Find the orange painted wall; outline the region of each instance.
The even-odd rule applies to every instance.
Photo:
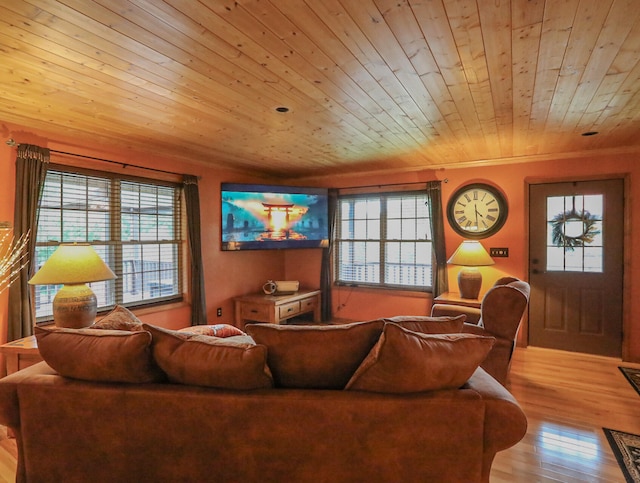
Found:
[[[80,146],[70,140],[50,139],[44,134],[0,121],[0,130],[5,136],[0,144],[0,221],[13,221],[16,149],[6,145],[5,141],[11,136],[17,143],[31,143],[52,149],[170,171],[200,176],[199,184],[201,211],[202,256],[204,268],[208,323],[234,323],[233,298],[239,295],[259,291],[266,279],[284,279],[284,253],[275,251],[227,252],[220,252],[220,183],[225,181],[238,182],[264,181],[264,179],[227,170],[207,168],[204,163],[182,163],[153,156],[153,150],[145,154],[138,154],[112,147]],[[167,308],[152,308],[134,311],[145,322],[169,328],[178,328],[190,325],[190,306],[185,303]],[[53,154],[51,162],[74,165],[103,170],[122,171],[121,166]],[[0,295],[0,341],[6,341],[7,315],[7,292]],[[177,180],[180,178],[128,167],[124,170],[127,174]],[[217,307],[224,309],[222,317],[215,316]]]
[[[233,253],[220,251],[220,183],[224,181],[242,182],[267,181],[251,174],[242,175],[236,172],[210,168],[196,160],[192,163],[181,163],[155,157],[153,153],[137,154],[113,147],[79,146],[71,140],[49,139],[46,134],[0,121],[0,131],[5,137],[0,144],[0,220],[13,220],[14,174],[15,149],[3,143],[11,135],[18,143],[31,143],[50,148],[135,164],[198,175],[201,199],[203,256],[208,319],[210,323],[233,323],[233,297],[258,291],[266,279],[298,279],[303,287],[316,288],[320,285],[321,250],[262,251]],[[627,233],[627,262],[625,268],[625,286],[627,305],[625,313],[625,338],[627,359],[640,362],[640,261],[630,248],[640,237],[640,224],[635,222],[634,213],[640,213],[640,190],[634,182],[640,177],[639,156],[619,155],[496,166],[405,172],[335,177],[323,179],[296,180],[296,184],[343,187],[422,182],[438,179],[443,181],[443,205],[457,187],[470,182],[485,181],[496,185],[504,191],[509,203],[509,218],[500,232],[483,241],[485,247],[509,247],[510,258],[496,260],[495,266],[483,268],[484,277],[483,292],[504,273],[527,279],[527,208],[526,183],[531,180],[546,181],[607,175],[628,175],[630,190],[627,194],[629,219]],[[358,320],[401,314],[427,314],[432,304],[429,295],[345,287],[333,290],[334,313],[337,317]],[[138,314],[145,321],[172,328],[188,325],[190,312],[188,304],[169,309],[145,310]],[[448,256],[452,254],[462,239],[447,227],[445,235]],[[0,334],[6,334],[7,295],[3,293],[0,297]],[[450,290],[456,290],[457,268],[449,268]],[[77,160],[55,158],[55,162],[79,163]],[[216,307],[223,307],[223,317],[216,317]],[[104,164],[97,163],[93,168],[106,169]],[[89,167],[93,164],[82,160],[81,164]],[[149,172],[138,173],[149,176]]]
[[[627,360],[640,362],[640,259],[631,248],[636,240],[640,240],[640,224],[636,221],[640,212],[640,188],[635,182],[640,176],[640,160],[638,155],[618,154],[606,157],[590,157],[507,165],[457,168],[381,175],[332,177],[324,185],[336,187],[371,186],[387,184],[423,182],[436,179],[443,181],[442,187],[444,208],[452,193],[462,185],[474,182],[486,182],[498,186],[506,195],[509,205],[509,216],[504,226],[497,234],[481,241],[485,247],[509,247],[509,258],[495,258],[495,265],[483,268],[483,293],[500,277],[506,275],[527,279],[528,268],[527,183],[560,181],[566,179],[587,179],[591,177],[627,176],[629,191],[626,195],[628,219],[626,234],[627,263],[624,268],[626,298],[624,335],[625,343],[623,350]],[[404,314],[428,314],[431,306],[431,299],[410,294],[346,287],[335,287],[332,292],[333,311],[336,316],[354,320],[364,320],[382,316]],[[288,254],[286,264],[287,277],[295,279],[303,273],[308,277],[309,266],[302,263],[302,258],[296,254]],[[463,239],[448,227],[445,216],[447,256],[450,256]],[[457,292],[457,267],[449,267],[449,289]],[[324,180],[314,179],[313,183],[322,184]],[[524,340],[526,333],[522,332],[520,341]]]
[[[0,146],[0,221],[11,221],[13,224],[14,211],[14,203],[15,167],[11,162],[6,164],[2,161],[9,155],[10,148],[3,143]],[[0,341],[5,342],[6,338],[7,316],[8,292],[6,289],[0,296],[0,336]]]

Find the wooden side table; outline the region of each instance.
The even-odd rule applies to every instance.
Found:
[[[42,361],[41,357],[38,350],[37,341],[35,336],[29,336],[24,338],[19,339],[0,345],[0,354],[5,355],[6,369],[6,376]],[[7,436],[14,439],[15,435],[11,428],[7,428]]]
[[[280,295],[251,294],[234,298],[235,306],[235,318],[236,326],[243,330],[246,321],[261,322],[279,324],[286,320],[298,315],[305,313],[313,312],[313,319],[315,323],[321,323],[321,290],[300,290],[292,294]]]
[[[433,303],[462,306],[480,309],[481,305],[481,299],[469,299],[461,298],[459,293],[455,292],[446,292],[434,298]]]
[[[4,354],[6,363],[6,373],[8,375],[30,366],[42,360],[39,353],[35,336],[29,336],[24,338],[9,342],[0,346],[0,354]]]
[[[453,315],[457,313],[455,307],[464,307],[473,310],[456,309],[466,314],[466,322],[473,324],[477,324],[479,322],[480,318],[481,299],[469,299],[461,298],[459,293],[453,292],[446,292],[433,299],[433,304],[451,306],[453,310],[443,310],[449,315]],[[443,311],[439,310],[437,315],[444,315]]]

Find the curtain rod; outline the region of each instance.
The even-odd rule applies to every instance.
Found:
[[[183,176],[186,174],[156,168],[152,168],[133,164],[110,160],[102,158],[72,153],[51,149],[50,152],[59,154],[88,159],[104,162],[120,165],[124,168],[130,167],[152,171],[175,175]]]
[[[377,188],[384,188],[398,186],[409,186],[418,185],[425,186],[430,181],[424,181],[420,182],[411,182],[401,183],[383,184],[367,185],[357,186],[343,187],[337,189],[339,190],[352,190],[356,189]],[[444,182],[447,183],[449,179],[445,179]],[[436,181],[435,179],[431,181]]]
[[[185,176],[186,174],[156,168],[152,168],[123,162],[115,161],[107,159],[85,155],[50,149],[49,151],[53,153],[88,159],[120,165],[124,168],[131,167],[146,170],[181,176]],[[12,147],[18,147],[21,145],[12,139],[6,140],[6,144]],[[196,177],[200,180],[200,175]]]

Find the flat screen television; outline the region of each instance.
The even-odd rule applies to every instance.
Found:
[[[328,190],[320,188],[253,184],[222,183],[221,188],[221,248],[227,251],[267,249],[311,248],[328,247]]]

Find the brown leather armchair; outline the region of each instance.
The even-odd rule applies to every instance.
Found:
[[[505,386],[518,331],[529,300],[530,287],[527,282],[511,277],[503,277],[496,282],[483,298],[480,309],[459,306],[440,304],[433,304],[431,316],[448,316],[465,314],[467,318],[463,328],[463,332],[481,335],[489,335],[496,338],[496,342],[493,348],[481,366],[486,371]]]

